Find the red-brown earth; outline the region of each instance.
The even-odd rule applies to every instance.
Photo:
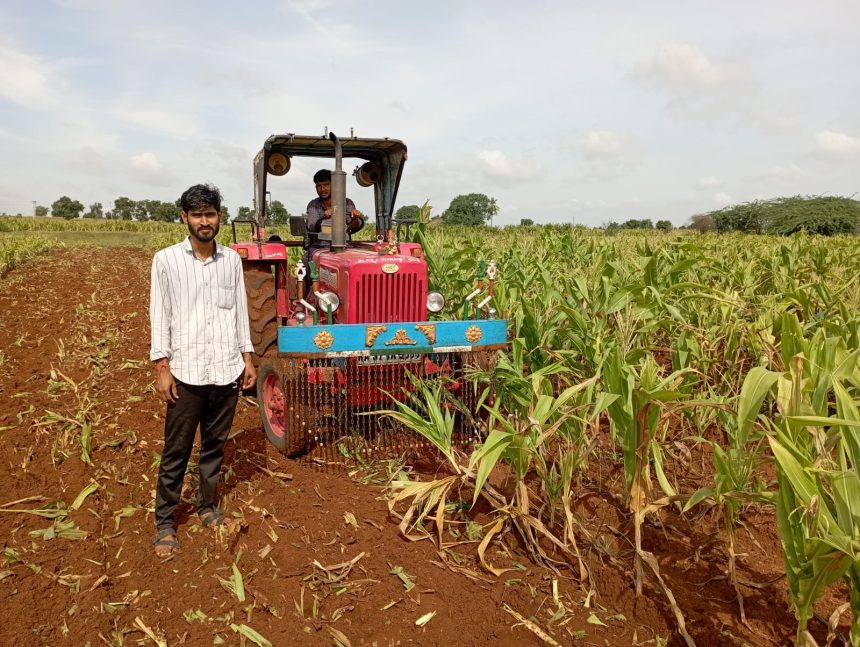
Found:
[[[633,593],[631,519],[622,501],[623,477],[609,443],[601,443],[579,488],[575,507],[587,532],[578,542],[593,576],[593,597],[568,568],[559,576],[531,562],[512,532],[491,543],[486,556],[495,567],[512,569],[497,577],[480,568],[474,541],[440,553],[430,540],[411,542],[401,535],[384,499],[385,463],[360,469],[328,468],[283,457],[266,442],[252,398],[241,398],[222,473],[221,506],[231,522],[231,531],[220,534],[200,528],[193,513],[194,483],[189,475],[178,530],[182,551],[162,562],[152,549],[154,486],[162,443],[163,405],[152,390],[153,374],[148,362],[149,329],[147,313],[150,253],[139,249],[69,248],[32,261],[0,278],[0,534],[6,551],[0,565],[0,597],[3,609],[0,643],[28,645],[229,644],[254,644],[240,632],[251,628],[276,645],[541,645],[683,645],[666,596],[646,568],[644,595]],[[644,547],[654,553],[697,645],[788,645],[795,628],[772,511],[747,509],[738,533],[739,573],[746,604],[747,624],[741,623],[734,591],[726,579],[726,554],[714,515],[682,515],[667,507],[644,526]],[[684,493],[709,483],[708,463],[700,447],[680,438],[670,469]],[[836,586],[820,600],[811,629],[821,642],[827,639],[826,619],[847,596]],[[67,538],[51,519],[26,512],[58,502],[85,538]],[[235,563],[245,586],[244,602],[221,583],[233,577]],[[77,509],[67,509],[90,482],[99,484]],[[89,462],[83,460],[81,438],[87,424],[91,428]],[[548,634],[543,639],[513,615],[518,614]],[[421,627],[417,621],[430,612],[436,614]],[[413,588],[395,573],[400,567]],[[845,615],[838,630],[845,635]]]

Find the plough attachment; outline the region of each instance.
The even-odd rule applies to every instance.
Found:
[[[408,402],[413,409],[422,410],[421,402],[414,402],[429,390],[418,388],[422,382],[439,386],[431,391],[439,395],[441,406],[452,414],[454,421],[452,440],[455,444],[470,445],[482,439],[487,431],[477,403],[486,386],[468,377],[472,367],[488,371],[495,365],[496,349],[504,347],[505,322],[471,321],[424,323],[419,324],[283,327],[279,328],[279,347],[298,347],[308,340],[328,344],[326,351],[313,353],[282,352],[261,362],[258,378],[258,402],[264,428],[270,441],[280,450],[290,456],[307,454],[311,459],[334,463],[347,455],[365,459],[420,452],[425,443],[421,436],[398,424],[383,412],[397,409],[396,402]],[[445,333],[466,333],[468,329],[476,343],[445,347]],[[350,347],[349,332],[361,334],[361,348]],[[427,334],[419,348],[415,332],[423,329]],[[479,344],[478,330],[482,338],[494,343]],[[440,328],[451,328],[439,336]],[[343,339],[339,345],[335,334]]]

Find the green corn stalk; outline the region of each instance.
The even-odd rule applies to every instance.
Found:
[[[665,404],[682,398],[683,394],[674,389],[688,371],[678,371],[660,380],[657,367],[653,359],[647,357],[638,374],[632,367],[624,363],[619,348],[613,348],[606,365],[605,381],[608,391],[618,397],[608,406],[612,432],[621,444],[629,507],[634,516],[635,551],[634,560],[634,579],[637,595],[642,594],[642,556],[641,529],[647,507],[651,499],[651,483],[650,474],[652,465],[663,492],[670,497],[677,495],[662,469],[662,451],[657,434],[658,426],[662,418]]]
[[[787,579],[797,621],[796,645],[814,644],[807,628],[815,602],[827,586],[843,577],[848,587],[854,620],[851,628],[852,642],[860,641],[860,593],[857,588],[860,559],[860,477],[858,471],[860,448],[856,439],[860,423],[857,407],[838,376],[830,372],[830,387],[837,404],[838,417],[817,416],[815,401],[822,373],[828,373],[827,364],[809,367],[802,353],[791,358],[789,376],[780,379],[777,390],[777,400],[780,416],[772,425],[773,433],[768,439],[776,461],[779,490],[777,497],[777,521],[783,548]],[[814,352],[819,352],[826,341],[819,337]]]
[[[714,486],[701,488],[691,495],[682,510],[686,511],[703,502],[709,502],[717,508],[722,520],[723,533],[727,546],[729,579],[735,591],[742,621],[746,622],[744,600],[737,577],[735,543],[735,533],[739,511],[744,504],[753,501],[763,502],[768,500],[768,496],[752,484],[752,471],[763,459],[759,456],[762,439],[761,435],[753,436],[753,429],[763,402],[782,375],[757,366],[751,370],[744,380],[738,402],[737,413],[732,419],[726,421],[727,443],[710,441],[714,472]]]

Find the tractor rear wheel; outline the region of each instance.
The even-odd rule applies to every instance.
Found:
[[[308,449],[310,437],[309,430],[316,413],[305,404],[300,388],[303,383],[299,366],[295,360],[263,359],[260,364],[257,381],[257,400],[260,414],[264,429],[269,440],[278,450],[289,456],[294,456],[304,452]]]
[[[254,362],[258,365],[264,357],[277,354],[277,327],[276,292],[274,276],[270,267],[262,268],[252,267],[244,270],[244,275],[247,298],[251,340],[254,346],[255,354]]]

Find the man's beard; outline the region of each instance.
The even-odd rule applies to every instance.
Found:
[[[212,226],[210,230],[201,233],[199,229],[196,232],[189,223],[188,227],[190,235],[202,243],[210,242],[215,239],[219,232],[220,228],[220,223],[217,223]]]

